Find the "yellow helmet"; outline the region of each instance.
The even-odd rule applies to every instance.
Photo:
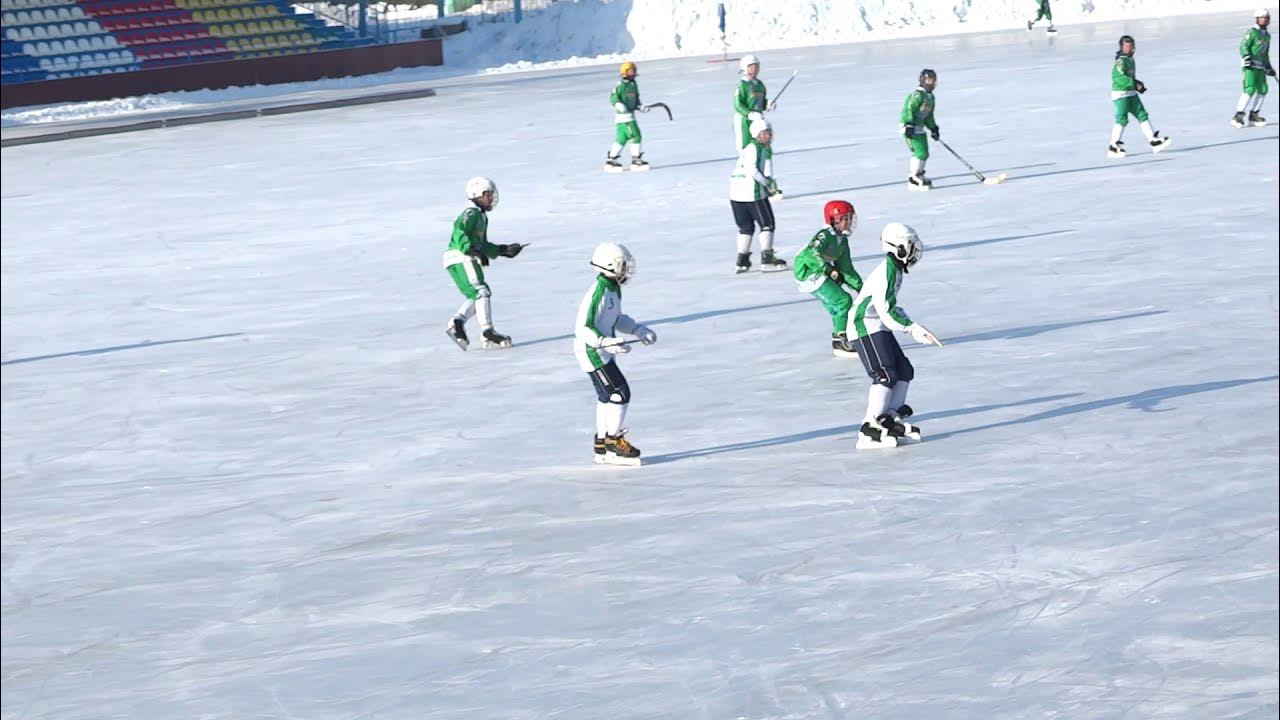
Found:
[[[628,73],[636,73],[637,69],[634,62],[627,61],[627,62],[622,63],[619,69],[620,75],[624,77],[628,75]]]

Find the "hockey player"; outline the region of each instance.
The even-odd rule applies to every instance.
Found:
[[[848,316],[853,304],[853,298],[863,289],[863,282],[852,263],[849,245],[849,236],[857,222],[855,209],[849,202],[842,200],[831,200],[824,206],[823,215],[826,224],[797,255],[794,261],[794,275],[800,291],[813,294],[822,304],[831,317],[833,328],[831,342],[833,354],[839,357],[857,357],[856,349],[847,337]],[[853,296],[841,287],[846,286],[852,290]]]
[[[1038,7],[1037,15],[1035,19],[1027,21],[1027,29],[1031,30],[1036,22],[1042,19],[1048,20],[1049,24],[1047,31],[1049,33],[1055,33],[1056,29],[1053,24],[1052,13],[1050,7],[1050,0],[1036,0]]]
[[[629,61],[621,64],[620,69],[621,79],[610,95],[610,100],[615,112],[615,140],[608,152],[604,168],[608,172],[621,172],[623,168],[619,161],[624,145],[628,148],[631,158],[631,171],[648,170],[648,163],[644,160],[641,147],[642,135],[634,116],[635,111],[648,112],[648,107],[641,104],[636,81],[637,69],[635,63]]]
[[[621,312],[621,286],[634,276],[636,269],[634,258],[624,245],[605,243],[595,247],[590,264],[600,272],[584,297],[579,308],[574,334],[574,353],[582,369],[589,374],[597,395],[594,449],[596,463],[628,465],[640,465],[641,452],[627,440],[623,426],[631,394],[628,383],[615,362],[616,355],[628,353],[630,349],[629,341],[615,335],[619,332],[633,335],[646,345],[656,343],[656,333]]]
[[[911,190],[929,190],[933,183],[925,177],[925,166],[929,155],[928,138],[926,134],[936,140],[940,140],[940,130],[933,116],[935,101],[933,93],[937,84],[937,76],[934,70],[926,68],[919,73],[919,87],[907,96],[900,116],[901,130],[912,155],[910,162],[908,184]]]
[[[733,215],[738,229],[736,272],[740,274],[750,271],[751,242],[757,225],[759,229],[762,270],[766,272],[785,270],[788,264],[776,255],[773,248],[775,221],[770,198],[781,193],[773,176],[772,159],[772,129],[768,121],[762,117],[751,122],[748,143],[740,151],[738,163],[731,175],[729,193]]]
[[[1237,110],[1231,122],[1234,127],[1241,128],[1247,125],[1262,126],[1266,125],[1266,119],[1260,115],[1260,110],[1268,90],[1268,76],[1275,77],[1276,73],[1272,66],[1269,54],[1269,29],[1270,15],[1267,9],[1258,9],[1255,14],[1256,25],[1247,32],[1239,46],[1243,76],[1243,92],[1237,104]],[[1244,118],[1247,110],[1249,119]]]
[[[1145,83],[1135,78],[1136,64],[1133,58],[1136,44],[1134,38],[1125,34],[1120,39],[1112,71],[1112,97],[1115,113],[1115,124],[1112,131],[1108,154],[1109,158],[1124,158],[1126,154],[1122,138],[1130,114],[1138,119],[1142,131],[1148,140],[1153,152],[1158,153],[1169,145],[1171,140],[1153,129],[1148,119],[1147,111],[1138,95],[1146,91]]]
[[[766,87],[758,77],[760,62],[757,56],[749,53],[740,59],[740,77],[733,103],[734,113],[733,119],[736,148],[740,149],[748,144],[752,135],[750,131],[750,123],[756,120],[764,119],[763,113],[773,109],[773,105],[767,101]]]
[[[473,313],[478,316],[485,348],[511,347],[511,338],[493,330],[490,301],[491,291],[485,280],[482,267],[498,256],[515,258],[525,246],[520,244],[500,245],[489,243],[487,236],[487,213],[495,208],[498,202],[498,188],[489,178],[473,177],[466,183],[466,193],[473,206],[464,210],[454,222],[451,239],[443,256],[443,265],[466,299],[446,328],[446,333],[464,352],[470,343],[465,330],[465,322]]]
[[[860,449],[896,446],[903,437],[920,440],[920,429],[908,422],[913,410],[905,403],[909,383],[914,378],[914,370],[894,336],[893,331],[909,333],[917,342],[941,346],[941,342],[919,323],[913,322],[896,301],[904,276],[921,259],[924,247],[916,232],[908,226],[894,222],[882,229],[881,242],[887,256],[867,278],[855,302],[854,319],[859,355],[872,382],[868,396],[868,405],[856,446]]]

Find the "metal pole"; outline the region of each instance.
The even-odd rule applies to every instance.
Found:
[[[520,23],[522,20],[522,9],[521,0],[514,0],[514,19],[516,23]]]
[[[367,21],[366,17],[367,13],[367,0],[359,0],[358,36],[362,38],[367,37]]]
[[[442,19],[445,15],[445,0],[436,0],[437,12],[437,19]]]

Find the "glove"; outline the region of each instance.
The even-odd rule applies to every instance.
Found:
[[[656,343],[657,339],[656,333],[646,326],[642,325],[638,325],[635,329],[634,335],[641,340],[642,343],[647,346]]]
[[[597,343],[597,349],[606,352],[614,354],[624,354],[630,352],[630,346],[623,343],[627,342],[623,338],[613,337],[601,337]]]
[[[513,244],[498,245],[499,253],[500,255],[507,258],[515,258],[523,249],[524,245],[517,243]]]
[[[838,285],[844,285],[844,277],[840,270],[836,268],[832,268],[828,271],[827,276]]]
[[[769,195],[772,196],[782,194],[775,179],[770,177],[766,185],[766,189]]]
[[[614,108],[617,113],[623,113],[627,112],[626,105],[620,102],[616,102],[618,103],[614,103]]]
[[[1143,82],[1139,80],[1135,80],[1134,85],[1135,85],[1135,89],[1139,94],[1145,93],[1147,88]]]
[[[940,129],[936,127],[931,130],[931,136],[934,141],[940,141]]]
[[[775,110],[776,106],[776,101],[770,101],[766,107],[766,111],[771,112]]]
[[[915,341],[921,344],[932,344],[941,347],[943,343],[927,329],[918,323],[913,323],[908,329],[911,336]]]
[[[747,114],[748,121],[752,121],[759,120],[763,119],[763,114],[759,112],[753,111]]]
[[[909,138],[915,135],[916,128],[914,124],[909,123],[904,125],[903,132],[904,136]]]
[[[1272,77],[1276,77],[1277,74],[1274,68],[1268,68],[1264,71],[1266,75]]]

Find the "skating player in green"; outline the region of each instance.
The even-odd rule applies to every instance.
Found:
[[[1027,29],[1031,30],[1036,22],[1042,19],[1048,20],[1049,24],[1047,31],[1049,33],[1055,33],[1056,29],[1054,25],[1050,5],[1050,0],[1036,0],[1038,8],[1036,18],[1027,22]]]
[[[628,61],[620,65],[620,81],[610,95],[610,102],[615,112],[615,139],[608,152],[604,168],[606,172],[622,172],[623,167],[619,161],[624,145],[631,155],[631,171],[648,170],[648,163],[643,159],[642,144],[642,134],[634,116],[634,112],[647,112],[649,108],[641,104],[636,80],[637,70],[635,63]]]
[[[512,346],[511,338],[493,330],[490,301],[491,292],[481,269],[498,256],[515,258],[524,247],[520,244],[491,244],[487,237],[488,214],[498,204],[498,189],[492,181],[483,177],[473,177],[466,183],[466,194],[472,205],[463,211],[454,222],[451,238],[443,258],[444,267],[466,300],[446,327],[446,333],[463,351],[467,349],[469,341],[464,324],[472,314],[478,315],[485,349]]]
[[[1268,90],[1268,76],[1275,77],[1276,73],[1272,66],[1269,53],[1270,40],[1269,29],[1270,15],[1267,9],[1258,9],[1255,14],[1256,25],[1248,30],[1239,47],[1243,77],[1243,92],[1237,105],[1237,110],[1231,122],[1233,126],[1239,128],[1247,126],[1266,126],[1266,119],[1260,115],[1260,110]]]
[[[934,70],[926,68],[919,73],[919,87],[907,96],[900,117],[900,127],[912,156],[910,161],[908,184],[911,190],[929,190],[933,184],[925,175],[925,166],[929,156],[928,137],[940,140],[940,130],[934,118],[935,102],[933,93],[937,85],[937,76]]]
[[[854,297],[863,289],[863,282],[852,263],[848,237],[856,226],[857,219],[854,207],[845,200],[831,200],[824,206],[823,215],[826,224],[794,258],[794,274],[799,291],[814,294],[831,317],[833,327],[831,339],[832,353],[838,357],[857,357],[856,349],[847,336],[848,320]]]
[[[1147,90],[1145,83],[1135,78],[1136,64],[1133,57],[1136,44],[1133,37],[1124,34],[1119,41],[1119,49],[1116,54],[1112,68],[1112,86],[1111,97],[1114,105],[1115,119],[1108,151],[1108,158],[1122,158],[1127,155],[1122,139],[1130,114],[1139,120],[1140,126],[1154,153],[1158,153],[1170,145],[1171,140],[1153,129],[1149,121],[1147,112],[1139,96]]]

